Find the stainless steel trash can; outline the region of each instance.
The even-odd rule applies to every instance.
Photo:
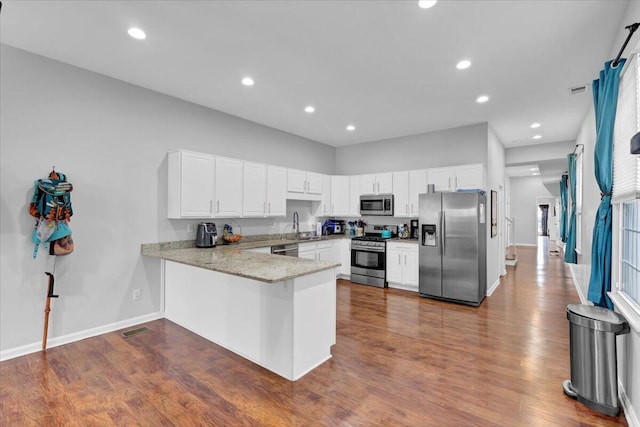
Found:
[[[566,307],[567,318],[570,322],[570,351],[571,379],[563,381],[563,388],[565,393],[593,409],[611,416],[616,416],[619,412],[617,382],[616,335],[624,334],[629,332],[629,326],[624,317],[617,313],[606,308],[587,305],[571,304]]]

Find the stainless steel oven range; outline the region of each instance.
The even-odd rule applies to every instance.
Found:
[[[354,237],[351,242],[351,282],[374,286],[382,288],[387,287],[386,278],[386,238],[397,236],[397,226],[371,225],[365,226],[365,235],[360,237]]]

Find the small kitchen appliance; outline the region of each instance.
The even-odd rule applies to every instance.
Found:
[[[345,225],[343,220],[327,219],[323,225],[323,235],[334,234],[339,234],[343,233]]]
[[[398,231],[397,226],[373,225],[365,225],[365,236],[351,238],[351,274],[350,278],[351,282],[373,286],[382,288],[387,287],[386,278],[386,244],[385,240],[388,238],[397,237]]]
[[[196,236],[195,246],[199,248],[211,248],[216,246],[217,240],[217,233],[215,223],[202,222],[198,224]]]
[[[413,239],[418,239],[419,232],[419,228],[418,223],[420,222],[416,219],[412,219],[410,223],[411,224],[410,227],[411,227],[410,236]]]

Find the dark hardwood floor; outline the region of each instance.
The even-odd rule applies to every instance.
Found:
[[[598,426],[627,425],[623,415],[615,419],[595,412],[562,394],[562,380],[569,378],[568,332],[565,305],[579,302],[567,268],[557,254],[519,246],[517,267],[510,267],[499,288],[477,308],[419,298],[418,294],[392,289],[383,290],[338,280],[337,343],[332,350],[333,358],[298,381],[290,382],[163,319],[145,324],[149,331],[127,338],[115,332],[0,363],[1,426],[134,426],[209,426]]]

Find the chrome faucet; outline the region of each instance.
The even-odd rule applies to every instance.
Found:
[[[296,232],[296,238],[299,238],[299,231],[300,233],[299,226],[299,215],[297,211],[294,211],[293,216],[293,227]]]

